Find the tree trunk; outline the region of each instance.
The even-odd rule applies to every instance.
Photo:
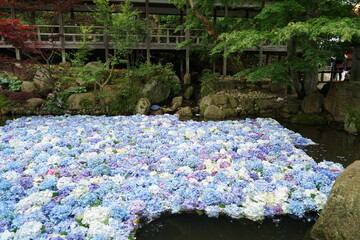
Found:
[[[359,46],[354,49],[354,50],[352,58],[352,63],[351,74],[350,81],[360,81],[360,46]]]
[[[306,72],[303,75],[303,84],[305,95],[306,96],[317,92],[318,91],[317,87],[318,83],[318,71],[314,70],[316,71]]]
[[[291,63],[294,57],[296,57],[296,40],[293,36],[287,43],[287,61],[289,68],[289,77],[292,81],[294,85],[295,90],[299,99],[303,99],[305,97],[305,93],[302,81],[301,80],[301,74],[294,69]]]

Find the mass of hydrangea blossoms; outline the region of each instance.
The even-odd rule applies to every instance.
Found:
[[[302,218],[305,213],[322,209],[334,181],[343,169],[341,165],[325,161],[318,164],[300,148],[313,142],[289,130],[272,119],[248,119],[239,121],[203,122],[190,121],[182,122],[175,116],[118,116],[114,117],[96,116],[66,116],[23,117],[9,122],[0,129],[0,240],[17,239],[21,240],[40,239],[61,240],[102,239],[128,239],[141,222],[147,222],[159,217],[163,213],[199,212],[214,218],[221,214],[236,218],[245,218],[256,220],[288,213]]]

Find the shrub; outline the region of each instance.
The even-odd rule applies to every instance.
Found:
[[[171,69],[173,69],[173,65],[169,63],[165,65],[144,63],[140,67],[128,72],[128,77],[131,83],[132,82],[138,84],[145,84],[152,80],[155,76],[158,81],[159,81],[165,85],[170,87],[173,94],[177,94],[181,91],[181,87],[180,82],[175,79],[177,78],[174,78],[175,74],[175,72]]]
[[[24,105],[28,99],[39,97],[36,94],[29,92],[20,91],[22,92],[15,92],[8,90],[0,88],[0,94],[3,94],[7,96],[9,101],[15,102],[16,103]]]
[[[137,85],[126,84],[122,89],[118,90],[116,94],[117,94],[116,100],[110,102],[108,106],[108,110],[110,115],[129,115],[134,114],[137,112],[135,110],[138,99],[142,97],[141,90],[141,86]]]
[[[218,77],[220,77],[216,74],[211,73],[209,72],[205,72],[200,79],[201,85],[201,89],[200,89],[202,98],[203,97],[212,94],[213,94],[220,90],[220,86],[218,82]]]
[[[14,75],[5,74],[1,76],[0,77],[0,85],[2,88],[6,88],[12,91],[20,91],[21,87],[21,81]]]

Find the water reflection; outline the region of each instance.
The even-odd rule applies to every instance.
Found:
[[[319,145],[308,146],[304,149],[309,156],[313,157],[315,161],[319,162],[324,160],[342,163],[345,168],[347,166],[356,160],[360,160],[360,136],[356,136],[347,134],[346,132],[334,129],[327,126],[302,125],[288,124],[284,123],[283,125],[289,129],[299,133],[303,136],[311,139]]]
[[[228,240],[234,240],[238,239],[245,240],[302,240],[307,239],[308,232],[314,223],[313,221],[294,219],[287,216],[280,219],[267,219],[260,223],[244,219],[238,220],[232,220],[226,217],[219,217],[218,219],[201,216],[186,214],[179,215],[163,217],[150,223],[145,228],[137,230],[137,240],[217,240],[221,239]]]

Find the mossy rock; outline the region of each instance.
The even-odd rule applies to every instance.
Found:
[[[360,161],[356,161],[345,169],[336,180],[332,188],[324,208],[311,231],[311,239],[331,239],[338,240],[342,239],[351,240],[356,240],[360,239],[360,230],[359,232],[360,219]]]
[[[345,118],[345,122],[344,127],[345,131],[351,134],[359,134],[360,132],[360,112],[353,108],[350,108],[347,113]]]
[[[311,115],[303,114],[299,114],[295,116],[291,119],[292,124],[293,123],[309,124],[318,125],[324,125],[328,123],[327,119],[325,117],[318,115]]]
[[[200,108],[200,115],[203,116],[204,116],[205,111],[209,105],[202,105]]]

